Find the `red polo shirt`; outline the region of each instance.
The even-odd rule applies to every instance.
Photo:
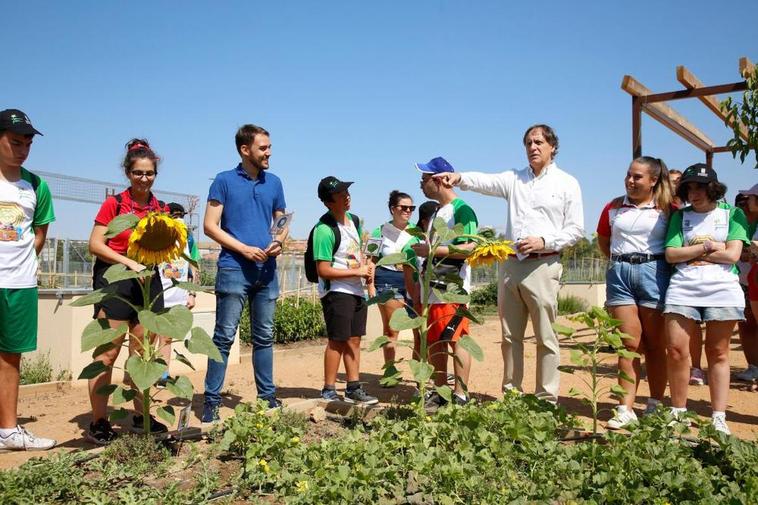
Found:
[[[121,200],[120,205],[115,196],[109,196],[102,205],[95,219],[95,223],[100,225],[107,226],[117,215],[133,213],[140,218],[144,217],[149,211],[164,212],[168,212],[168,207],[156,199],[154,195],[150,195],[149,202],[145,207],[133,201],[129,189],[128,189],[119,194]],[[120,254],[125,255],[128,248],[128,241],[132,231],[133,230],[129,229],[108,240],[107,244],[111,249]]]

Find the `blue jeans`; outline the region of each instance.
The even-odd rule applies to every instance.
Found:
[[[224,360],[220,363],[209,359],[205,382],[205,404],[218,405],[221,401],[220,393],[224,382],[229,352],[235,338],[245,300],[248,300],[250,312],[250,324],[252,336],[254,377],[259,398],[275,397],[276,390],[273,381],[273,329],[274,313],[279,292],[278,280],[275,267],[265,266],[259,269],[255,267],[245,270],[218,268],[216,280],[216,319],[213,340]]]

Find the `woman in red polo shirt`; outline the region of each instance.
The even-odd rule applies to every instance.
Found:
[[[661,159],[643,156],[632,161],[625,178],[626,195],[613,200],[603,208],[597,229],[599,248],[611,261],[606,277],[606,304],[612,317],[622,321],[620,329],[633,338],[623,341],[628,351],[637,352],[643,346],[650,391],[646,412],[653,411],[663,398],[667,382],[666,365],[666,344],[663,313],[666,292],[671,274],[671,266],[666,262],[664,245],[672,197],[666,166]],[[627,392],[607,426],[610,430],[623,428],[637,421],[633,407],[640,375],[640,359],[619,358],[618,367],[632,382],[619,378],[619,384]]]
[[[97,258],[93,270],[93,289],[101,289],[109,283],[102,276],[112,264],[121,264],[137,273],[147,268],[126,256],[131,230],[127,230],[111,239],[105,237],[108,225],[118,215],[131,213],[141,218],[151,211],[168,212],[167,207],[152,194],[151,189],[157,175],[158,158],[145,139],[133,139],[126,146],[127,151],[122,166],[130,185],[124,192],[106,198],[97,215],[89,241],[89,250]],[[111,368],[89,381],[89,394],[93,412],[87,438],[96,444],[105,445],[118,437],[107,419],[108,396],[96,392],[111,383]],[[95,305],[94,319],[107,319],[110,327],[117,327],[126,322],[129,326],[129,332],[139,340],[143,335],[143,327],[138,323],[137,314],[131,306],[120,299],[111,298]],[[116,283],[116,293],[122,298],[137,306],[144,305],[141,287],[137,280],[127,279]],[[115,363],[125,336],[113,340],[114,347],[94,357],[110,367]],[[163,297],[159,295],[162,290],[160,276],[156,274],[151,278],[150,297],[156,299],[152,309],[157,310],[163,309]],[[141,415],[134,415],[132,431],[143,432],[143,419]],[[164,432],[168,429],[151,417],[151,432]],[[135,411],[141,412],[141,402],[135,397]],[[135,352],[130,341],[130,353]]]

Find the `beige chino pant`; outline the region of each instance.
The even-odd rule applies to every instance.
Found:
[[[501,350],[504,362],[503,391],[514,388],[521,391],[524,371],[524,334],[529,316],[531,318],[537,342],[536,395],[548,401],[556,402],[558,398],[560,379],[558,368],[560,358],[559,343],[551,325],[555,320],[557,313],[557,299],[562,268],[558,255],[520,261],[513,257],[498,265],[498,311],[501,323],[502,333]]]

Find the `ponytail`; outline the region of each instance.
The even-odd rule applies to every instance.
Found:
[[[653,188],[653,199],[656,208],[663,212],[666,216],[670,215],[673,198],[668,168],[662,159],[646,156],[642,156],[633,160],[633,163],[638,163],[647,166],[651,177],[656,178],[656,182]]]

